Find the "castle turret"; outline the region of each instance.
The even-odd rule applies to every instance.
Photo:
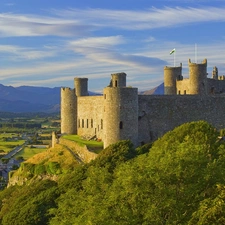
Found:
[[[111,86],[114,87],[126,87],[126,73],[120,72],[122,73],[119,73],[111,74]]]
[[[164,67],[164,94],[167,95],[176,95],[177,93],[176,81],[182,79],[182,65],[181,62],[179,67]]]
[[[190,58],[188,62],[189,68],[189,82],[190,80],[189,89],[189,94],[195,95],[205,95],[207,92],[207,59],[204,59],[202,63],[200,64],[195,63],[191,63],[191,62]]]
[[[76,134],[77,132],[77,100],[74,89],[66,88],[61,88],[61,133],[72,134]]]
[[[124,86],[126,83],[126,73],[120,73],[116,74],[112,74],[112,87],[106,87],[103,92],[104,94],[104,111],[103,115],[104,121],[104,149],[111,144],[115,143],[120,140],[125,140],[130,139],[135,146],[137,146],[138,138],[138,92],[137,88],[132,88]]]
[[[90,95],[88,93],[88,78],[74,78],[74,85],[76,93],[76,96],[86,96]]]
[[[218,69],[215,65],[215,67],[213,67],[212,76],[213,79],[218,80]]]

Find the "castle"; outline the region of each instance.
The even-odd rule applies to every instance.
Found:
[[[65,87],[61,88],[61,134],[78,134],[79,136],[94,137],[101,139],[104,143],[104,148],[120,140],[129,139],[133,142],[134,146],[138,146],[156,139],[168,131],[186,122],[201,120],[206,120],[218,129],[225,128],[225,96],[222,94],[225,90],[225,81],[224,76],[218,76],[218,70],[215,66],[213,70],[212,78],[207,78],[207,62],[206,58],[202,63],[192,63],[189,59],[189,79],[183,79],[182,72],[182,64],[178,67],[164,67],[164,95],[138,95],[138,88],[126,87],[126,73],[116,73],[111,75],[111,80],[109,85],[103,89],[103,95],[99,96],[88,96],[88,78],[74,78],[74,89]]]

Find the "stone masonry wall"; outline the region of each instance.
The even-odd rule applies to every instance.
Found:
[[[159,96],[150,96],[139,95],[139,143],[145,143],[156,139],[164,134],[168,131],[174,129],[175,127],[187,122],[202,120],[207,121],[218,129],[225,128],[225,97],[221,96],[216,96],[203,97],[195,95]]]
[[[102,139],[103,139],[103,109],[104,111],[103,102],[103,96],[85,96],[81,97],[77,97],[78,106],[78,110],[77,114],[78,118],[77,117],[78,125],[78,132],[77,134],[81,136],[92,136],[96,135],[97,138]]]
[[[97,154],[93,152],[90,152],[87,147],[86,145],[82,146],[77,143],[73,141],[61,138],[60,137],[59,144],[67,146],[69,148],[78,155],[81,160],[86,163],[90,162],[90,161],[95,159],[97,156]]]

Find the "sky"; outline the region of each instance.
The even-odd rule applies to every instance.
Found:
[[[193,62],[201,63],[206,58],[208,62],[207,72],[210,79],[213,67],[217,66],[219,75],[225,75],[225,0],[116,0],[110,1],[102,0],[0,0],[0,83],[7,86],[30,86],[53,87],[74,87],[74,77],[84,77],[88,78],[89,91],[101,92],[110,82],[111,74],[124,71],[127,75],[127,86],[137,87],[140,91],[149,90],[163,83],[163,66],[178,66],[182,63],[182,75],[188,78],[188,58]],[[176,52],[170,55],[170,51],[175,48]]]

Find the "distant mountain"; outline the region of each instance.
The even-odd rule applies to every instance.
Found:
[[[158,86],[150,90],[147,90],[140,93],[142,95],[164,95],[164,83],[163,83]]]
[[[54,113],[60,111],[60,87],[51,88],[45,87],[23,86],[18,87],[6,86],[0,84],[0,112],[13,112],[18,113],[35,112]],[[160,85],[153,89],[141,92],[138,94],[147,95],[164,95],[164,83],[160,84]],[[102,95],[94,92],[89,92],[89,96],[98,95]]]
[[[50,113],[59,111],[60,93],[60,87],[52,88],[43,87],[23,86],[19,87],[5,86],[1,84],[0,85],[0,111],[11,112],[43,112]]]
[[[0,84],[0,112],[13,112],[17,113],[34,112],[39,112],[52,113],[60,111],[60,87],[51,88],[45,87],[23,86],[18,87],[6,86]],[[90,95],[100,95],[93,92],[89,92]]]

